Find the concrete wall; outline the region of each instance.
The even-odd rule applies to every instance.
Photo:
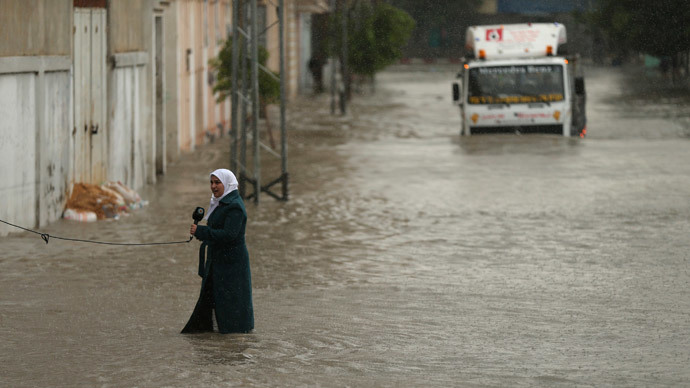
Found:
[[[177,20],[176,65],[173,67],[177,75],[175,82],[177,84],[176,105],[177,140],[170,140],[179,144],[179,149],[184,152],[193,151],[197,145],[202,144],[217,136],[223,135],[220,128],[227,129],[229,124],[230,106],[228,101],[218,103],[212,90],[214,73],[208,62],[217,55],[230,28],[231,16],[231,2],[227,0],[212,2],[200,0],[179,0],[175,5]],[[168,52],[168,58],[173,57]],[[172,133],[170,128],[168,134]]]
[[[290,98],[295,97],[299,92],[300,62],[299,19],[298,8],[295,0],[285,0],[284,4],[285,8],[284,13],[284,34],[286,77],[286,95]],[[266,66],[273,71],[279,72],[280,68],[280,47],[278,23],[277,2],[268,2],[266,14],[267,16],[267,26],[276,23],[272,28],[267,31],[267,49],[269,53],[269,58]],[[306,62],[310,59],[306,57]]]
[[[119,0],[109,2],[108,17],[109,27],[108,45],[109,49],[108,114],[109,146],[108,179],[121,181],[137,191],[145,184],[155,182],[155,113],[153,31],[153,0]]]
[[[164,14],[165,47],[164,48],[165,88],[164,96],[165,110],[166,153],[167,161],[174,161],[179,157],[181,148],[179,131],[179,117],[180,95],[179,91],[180,83],[179,75],[181,70],[178,57],[179,37],[179,32],[177,27],[179,2],[172,2]]]
[[[0,169],[0,219],[25,227],[39,227],[60,218],[69,188],[71,166],[72,96],[71,82],[72,0],[1,0],[0,7],[0,73],[0,164],[5,167]],[[0,237],[17,230],[3,224],[0,228]]]
[[[267,67],[273,71],[279,72],[280,59],[279,44],[279,29],[277,28],[278,16],[276,8],[272,3],[268,3],[266,11],[266,25],[273,25],[275,22],[275,26],[266,31],[266,48],[269,53],[269,57],[267,63]],[[274,4],[277,5],[277,0]]]
[[[72,29],[72,0],[0,0],[0,36],[2,40],[0,44],[0,57],[11,56],[64,55],[71,55]]]
[[[205,95],[206,105],[204,125],[206,134],[213,137],[225,135],[221,131],[226,131],[230,123],[229,112],[229,100],[224,102],[218,103],[213,92],[213,88],[215,81],[215,73],[212,67],[208,65],[209,61],[217,56],[224,43],[227,34],[227,30],[231,28],[230,22],[227,22],[226,13],[230,12],[232,4],[228,1],[218,1],[216,2],[206,2],[206,9],[205,26],[206,36],[204,40],[205,50],[205,58],[203,62],[205,65],[204,78],[206,97]]]
[[[286,71],[286,93],[289,98],[294,98],[299,92],[311,93],[311,76],[308,71],[307,64],[310,58],[312,50],[311,45],[311,31],[310,26],[312,13],[324,13],[328,11],[328,2],[324,0],[285,0],[284,18],[285,22],[284,28]],[[277,27],[273,27],[267,32],[267,48],[270,54],[267,66],[272,70],[278,72],[280,60],[279,45],[279,31]],[[267,26],[277,22],[276,2],[267,2]],[[303,30],[304,26],[308,28]]]
[[[205,132],[205,109],[207,102],[205,98],[207,94],[205,88],[206,85],[205,78],[207,64],[204,60],[206,57],[206,53],[204,23],[203,13],[207,2],[198,0],[192,2],[192,22],[191,26],[193,38],[191,42],[192,52],[192,67],[190,77],[192,77],[194,86],[191,92],[193,95],[193,104],[191,107],[192,120],[190,122],[194,127],[194,144],[203,144]]]
[[[178,21],[177,28],[178,32],[177,51],[179,99],[178,112],[178,131],[180,151],[192,151],[194,148],[195,131],[193,109],[194,102],[193,98],[194,82],[193,72],[194,66],[194,59],[193,40],[194,42],[193,15],[194,3],[191,1],[177,1],[177,17]]]
[[[0,143],[0,151],[3,166],[15,166],[15,168],[0,168],[0,193],[3,199],[0,205],[0,217],[10,222],[22,225],[34,225],[36,218],[36,189],[37,179],[35,158],[36,158],[36,76],[27,72],[23,74],[0,75],[0,114],[4,118],[0,122],[0,132],[2,136]],[[1,230],[9,230],[4,224]]]
[[[114,68],[111,72],[109,86],[109,150],[108,179],[122,182],[130,187],[138,189],[146,182],[146,170],[144,163],[146,152],[145,138],[142,121],[142,80],[145,76],[143,60],[129,65]]]
[[[143,104],[141,104],[142,116],[142,124],[144,131],[143,138],[145,151],[143,167],[144,171],[144,183],[151,184],[156,183],[156,149],[157,145],[155,120],[156,116],[155,85],[155,43],[154,4],[158,0],[140,0],[140,3],[144,5],[141,15],[141,19],[143,46],[143,51],[147,53],[148,59],[144,66],[145,76],[143,80]]]
[[[118,53],[138,51],[144,50],[145,46],[144,42],[146,30],[150,28],[150,21],[146,20],[151,11],[151,2],[147,0],[143,1],[139,0],[117,0],[108,2],[109,24],[109,51],[112,53]]]
[[[0,169],[0,219],[27,227],[44,225],[60,217],[69,187],[71,164],[70,152],[71,118],[71,79],[69,71],[69,59],[65,57],[0,57],[0,118],[0,164],[8,167]],[[0,231],[1,236],[11,231],[4,226]]]
[[[70,125],[72,121],[71,112],[71,97],[72,93],[70,72],[66,71],[45,72],[42,79],[38,77],[39,87],[43,84],[42,91],[38,90],[44,97],[44,101],[38,105],[42,115],[39,119],[39,125],[38,140],[40,145],[38,159],[38,196],[39,200],[38,213],[38,225],[43,226],[60,218],[71,187],[69,171],[71,160],[71,136]]]

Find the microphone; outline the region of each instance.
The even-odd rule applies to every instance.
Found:
[[[202,207],[197,207],[194,211],[192,216],[194,221],[194,224],[197,225],[199,221],[203,219],[205,212],[204,208]],[[190,237],[190,241],[192,240],[194,236],[192,234]]]
[[[203,219],[205,212],[204,208],[202,207],[198,207],[194,210],[193,214],[194,224],[198,224],[199,221]]]

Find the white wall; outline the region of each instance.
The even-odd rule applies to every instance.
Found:
[[[27,228],[41,227],[60,217],[68,194],[71,169],[71,145],[72,115],[70,58],[61,56],[27,56],[23,57],[0,57],[0,167],[0,219]],[[1,224],[0,237],[20,230]]]
[[[38,194],[41,202],[39,218],[39,225],[43,226],[60,218],[70,189],[71,137],[71,78],[69,72],[47,72],[45,76],[45,101],[43,108],[42,128],[39,135],[40,142],[39,147],[40,152],[39,187]]]
[[[0,172],[0,218],[6,221],[26,227],[34,227],[36,220],[36,113],[35,109],[36,93],[36,75],[27,73],[19,74],[0,75],[0,138],[0,163],[3,167]],[[5,235],[10,231],[19,231],[3,225],[0,230]]]
[[[146,156],[149,149],[146,145],[147,138],[146,133],[142,129],[141,100],[144,84],[142,80],[145,76],[145,67],[134,65],[130,66],[116,67],[111,73],[112,78],[110,92],[110,123],[109,151],[108,180],[120,181],[129,187],[138,190],[147,182]]]
[[[178,2],[172,2],[164,14],[164,24],[165,38],[164,51],[165,83],[166,87],[164,96],[165,110],[166,140],[166,147],[167,161],[176,161],[180,154],[180,141],[178,132],[179,128],[178,121],[180,98],[179,99],[178,75],[180,71],[180,63],[178,57],[178,29],[177,25],[178,21]]]

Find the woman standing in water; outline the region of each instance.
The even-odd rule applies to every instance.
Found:
[[[245,230],[247,218],[244,204],[238,193],[238,182],[233,173],[226,169],[217,169],[210,174],[210,186],[212,195],[208,211],[204,217],[207,221],[207,226],[191,224],[190,233],[202,242],[199,254],[199,274],[202,278],[201,292],[193,313],[181,333],[213,332],[213,315],[215,315],[219,333],[246,333],[254,329],[254,323],[249,256],[245,241]],[[208,259],[204,257],[208,247]]]

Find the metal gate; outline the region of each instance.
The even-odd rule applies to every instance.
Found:
[[[73,140],[73,182],[101,183],[106,177],[107,149],[106,118],[106,8],[86,8],[74,7],[74,49],[73,53],[74,83],[74,126],[72,134]]]

